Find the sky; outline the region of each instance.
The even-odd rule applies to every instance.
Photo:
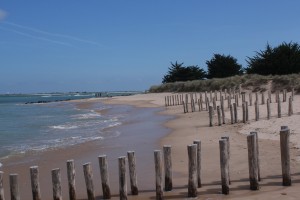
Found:
[[[184,65],[197,65],[206,70],[206,61],[211,59],[215,53],[234,56],[243,67],[247,67],[246,57],[253,57],[257,51],[264,50],[268,42],[272,46],[276,46],[284,42],[295,42],[300,43],[300,1],[294,0],[285,1],[279,0],[230,0],[226,1],[218,0],[143,0],[92,0],[86,1],[62,0],[28,0],[24,1],[10,0],[0,0],[0,93],[33,93],[37,92],[102,91],[147,90],[153,85],[159,85],[167,72],[171,62],[184,62]]]

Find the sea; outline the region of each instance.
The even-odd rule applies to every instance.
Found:
[[[61,148],[86,142],[96,140],[102,140],[113,137],[118,137],[119,132],[111,132],[107,135],[106,128],[115,127],[121,125],[126,117],[118,112],[112,112],[108,115],[102,115],[100,111],[112,108],[110,106],[100,102],[94,103],[92,107],[85,108],[80,107],[77,102],[72,100],[94,98],[99,94],[83,92],[85,93],[76,92],[74,93],[60,93],[20,94],[6,94],[0,95],[0,160],[15,155],[45,151],[50,149]],[[132,95],[140,92],[105,92],[100,95],[109,97],[123,95]]]

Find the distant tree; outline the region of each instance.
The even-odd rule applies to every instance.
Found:
[[[168,72],[163,78],[162,83],[176,82],[180,81],[199,80],[203,79],[207,76],[206,75],[205,71],[197,66],[183,66],[184,63],[177,63],[177,61],[174,63],[171,62],[171,67],[169,67],[169,71]]]
[[[256,52],[256,54],[253,58],[247,57],[248,66],[245,71],[250,74],[254,73],[256,74],[267,75],[271,74],[273,75],[277,74],[280,75],[294,73],[300,73],[300,47],[298,43],[291,43],[293,42],[287,43],[284,42],[278,46],[273,48],[268,44],[266,45],[266,49],[262,51]]]
[[[233,57],[229,55],[227,56],[218,54],[214,54],[211,60],[206,61],[208,71],[207,72],[207,78],[220,78],[243,74],[243,72],[242,65],[238,64],[236,59]]]

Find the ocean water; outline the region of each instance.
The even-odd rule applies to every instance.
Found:
[[[102,115],[100,111],[111,107],[99,102],[88,108],[80,108],[76,102],[70,101],[62,101],[60,100],[90,98],[95,95],[92,93],[68,93],[60,94],[56,93],[54,94],[15,95],[0,95],[0,159],[13,155],[32,153],[79,144],[84,142],[96,140],[102,140],[113,137],[118,137],[119,133],[105,131],[107,128],[121,125],[125,117],[119,112],[113,112],[109,115]],[[50,101],[50,103],[34,103],[26,104],[26,102],[37,102],[40,101]],[[122,93],[112,93],[110,95],[119,95]]]

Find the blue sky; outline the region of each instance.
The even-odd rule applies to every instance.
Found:
[[[155,0],[150,1],[134,0],[121,1],[109,0],[71,1],[47,0],[43,1],[33,0],[20,1],[12,0],[1,0],[0,5],[0,93],[21,93],[44,92],[134,90],[146,90],[152,85],[160,84],[163,76],[167,72],[171,62],[183,62],[187,65],[196,65],[206,69],[206,60],[210,60],[214,53],[229,54],[238,59],[239,63],[246,67],[246,57],[255,55],[255,51],[263,50],[268,42],[272,47],[284,42],[299,42],[300,32],[300,1],[258,0],[246,1],[236,0],[222,1],[211,0],[203,1],[165,0],[161,1]]]

